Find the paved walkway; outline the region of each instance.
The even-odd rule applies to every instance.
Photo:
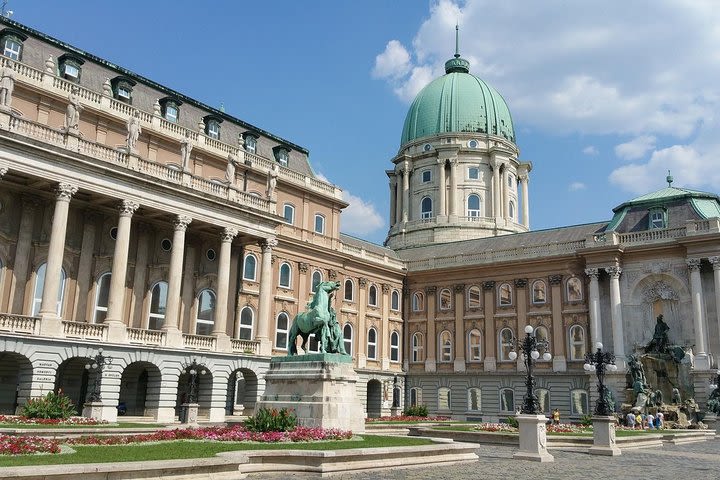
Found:
[[[481,459],[473,463],[412,469],[382,470],[358,473],[344,473],[331,476],[335,480],[386,480],[409,479],[448,480],[511,479],[529,478],[541,480],[572,479],[592,480],[596,479],[609,480],[613,479],[684,480],[720,480],[720,438],[711,441],[652,449],[638,449],[624,450],[620,457],[600,457],[578,452],[550,450],[556,462],[543,464],[511,459],[517,448],[483,445],[475,451]],[[252,475],[250,479],[278,479],[282,478],[307,479],[319,477],[302,474],[286,474],[279,476]]]

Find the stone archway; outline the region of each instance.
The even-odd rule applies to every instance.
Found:
[[[240,368],[231,373],[228,383],[225,411],[226,415],[230,416],[234,415],[239,416],[253,416],[258,396],[258,379],[255,372],[247,368]]]
[[[156,417],[159,406],[159,402],[161,381],[161,374],[159,368],[155,365],[149,362],[143,361],[138,361],[130,364],[126,367],[122,373],[119,396],[118,412],[120,415],[137,416],[147,416]]]
[[[63,394],[69,397],[75,406],[77,415],[81,415],[88,393],[88,389],[92,387],[92,382],[95,381],[84,366],[93,360],[86,357],[72,357],[64,361],[58,366],[54,389],[56,393],[62,391]]]
[[[196,368],[197,374],[195,377],[196,399],[198,406],[198,417],[209,418],[212,398],[213,376],[209,368],[203,364],[198,364]],[[191,376],[188,371],[189,365],[182,369],[182,371],[178,379],[178,385],[175,409],[175,415],[180,417],[182,405],[190,401],[191,381]]]
[[[25,404],[30,394],[32,382],[33,367],[28,358],[23,355],[12,352],[0,352],[0,414],[7,415],[12,415],[18,413],[19,409]]]
[[[377,418],[382,416],[382,383],[378,380],[374,379],[367,382],[367,402],[366,406],[368,418]]]

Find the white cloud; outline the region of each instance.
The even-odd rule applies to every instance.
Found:
[[[569,191],[577,191],[586,189],[586,185],[585,183],[576,181],[571,183],[568,188]]]
[[[599,154],[599,153],[598,149],[594,146],[592,145],[588,145],[590,146],[585,147],[582,151],[583,154],[591,156],[595,156]]]
[[[643,157],[648,152],[654,149],[657,140],[655,136],[649,135],[642,135],[628,142],[616,146],[614,150],[617,157],[627,160],[634,160]]]
[[[385,227],[385,223],[384,219],[377,211],[372,203],[367,202],[345,190],[343,193],[343,199],[350,205],[342,211],[341,218],[341,232],[357,235],[367,235]]]
[[[384,52],[376,56],[375,63],[372,73],[375,78],[388,78],[392,79],[399,78],[407,74],[411,70],[410,61],[410,55],[404,46],[397,40],[390,40],[387,44]]]

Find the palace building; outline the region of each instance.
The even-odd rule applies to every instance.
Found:
[[[594,398],[594,379],[583,370],[584,356],[598,340],[618,356],[619,372],[608,377],[616,398],[625,396],[624,358],[651,339],[655,317],[662,312],[670,328],[670,342],[685,347],[692,370],[692,391],[684,392],[704,404],[720,344],[720,201],[717,195],[671,186],[618,205],[610,221],[536,231],[529,229],[529,180],[532,164],[521,159],[510,109],[497,90],[470,73],[470,64],[458,54],[446,63],[446,74],[424,87],[410,107],[389,176],[391,209],[386,247],[341,234],[339,228],[344,202],[339,188],[316,177],[305,148],[7,18],[0,19],[0,353],[0,413],[15,413],[28,399],[61,389],[81,408],[92,389],[99,389],[105,419],[115,420],[120,404],[125,414],[172,422],[188,397],[188,366],[199,365],[197,396],[201,416],[213,422],[251,413],[262,393],[271,356],[287,355],[289,327],[320,281],[333,280],[342,284],[334,303],[348,353],[359,376],[357,392],[369,417],[398,413],[408,404],[426,404],[432,413],[493,420],[514,412],[524,393],[522,362],[510,360],[509,352],[527,324],[548,343],[552,360],[538,363],[537,383],[544,412],[558,407],[567,419],[587,414]],[[99,351],[109,362],[99,373],[92,364]]]

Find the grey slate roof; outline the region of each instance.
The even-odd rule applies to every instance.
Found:
[[[362,248],[369,252],[378,254],[379,255],[387,255],[388,258],[394,259],[398,259],[400,258],[396,252],[390,249],[365,240],[360,239],[340,232],[340,240],[344,243],[358,248]]]

